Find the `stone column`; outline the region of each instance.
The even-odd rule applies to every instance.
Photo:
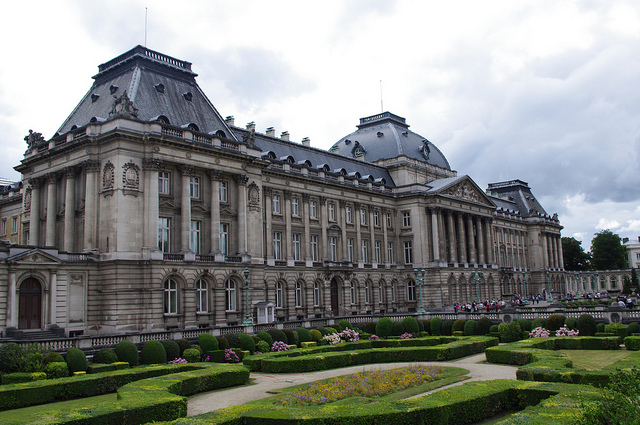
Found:
[[[342,256],[342,261],[347,261],[347,244],[346,221],[346,211],[345,213],[346,202],[342,198],[339,202],[339,207],[336,212],[338,222],[341,228],[341,248],[342,253],[337,254]]]
[[[87,160],[82,164],[85,171],[85,203],[84,240],[83,247],[84,251],[91,251],[97,248],[97,203],[98,199],[97,186],[97,176],[100,169],[100,164],[98,160]]]
[[[460,263],[467,263],[467,259],[466,240],[464,223],[463,218],[463,213],[457,213],[458,225],[458,239],[459,249]]]
[[[56,245],[56,234],[57,212],[57,185],[58,177],[57,173],[49,173],[46,175],[47,183],[47,207],[46,220],[45,245],[52,247]]]
[[[53,325],[57,324],[56,321],[56,309],[57,287],[57,273],[54,269],[50,273],[50,279],[49,302],[50,300],[49,307],[49,323]]]
[[[319,209],[321,216],[321,246],[319,249],[320,259],[329,259],[329,246],[327,230],[328,224],[328,213],[326,207],[326,197],[322,196],[319,196]],[[330,305],[330,301],[329,304],[324,305]]]
[[[455,236],[455,225],[452,211],[447,211],[447,224],[448,228],[449,250],[450,250],[449,255],[449,262],[454,263],[458,261],[457,251],[456,246],[457,242]]]
[[[473,264],[477,263],[476,251],[474,239],[473,226],[472,216],[469,214],[466,215],[467,227],[467,238],[469,246],[469,263]]]
[[[432,239],[433,253],[434,257],[434,261],[440,261],[441,257],[440,258],[439,239],[439,209],[435,208],[431,208],[431,217]]]
[[[388,233],[386,215],[388,211],[387,208],[383,207],[380,212],[381,216],[382,224],[383,240],[382,255],[382,259],[385,264],[389,264],[388,247]]]
[[[543,256],[542,254],[543,260],[543,268],[546,269],[549,267],[548,245],[547,241],[547,237],[545,233],[541,233],[542,246]]]
[[[369,223],[370,237],[370,255],[369,253],[370,258],[369,262],[372,263],[376,262],[375,243],[376,243],[375,234],[374,211],[373,206],[368,206]],[[380,261],[382,261],[382,246],[381,248],[380,257]],[[373,296],[372,299],[373,301]]]
[[[560,268],[559,255],[560,250],[558,246],[558,239],[557,235],[552,235],[553,249],[554,263],[554,267],[558,269]]]
[[[484,235],[482,227],[482,218],[477,216],[477,230],[476,234],[477,238],[478,254],[478,263],[483,264],[485,263],[484,240],[483,242]]]
[[[210,252],[213,254],[220,253],[220,197],[219,193],[220,187],[219,187],[222,176],[222,172],[215,170],[207,170],[210,178],[211,190],[211,206],[210,204],[211,229],[210,240],[211,248]]]
[[[266,246],[266,257],[273,259],[273,244],[272,221],[272,187],[263,187],[265,203],[265,219],[265,228],[266,238],[265,242]]]
[[[309,204],[310,198],[308,193],[302,194],[303,212],[303,221],[304,229],[303,242],[301,248],[301,258],[307,261],[311,261],[310,237],[310,209]]]
[[[40,190],[42,183],[42,179],[29,179],[32,190],[31,195],[30,218],[30,245],[39,246],[40,222],[40,207],[41,203]]]
[[[494,246],[493,237],[492,223],[492,219],[488,219],[486,227],[487,248],[487,263],[491,264],[495,263]]]
[[[285,232],[282,243],[282,250],[283,258],[288,261],[293,260],[292,239],[291,211],[291,204],[292,192],[289,190],[284,190],[283,193],[284,202],[283,209],[283,214],[285,222]]]
[[[247,254],[248,241],[247,232],[247,189],[248,175],[236,175],[234,177],[238,190],[238,245],[240,254]]]
[[[10,269],[9,271],[8,282],[7,305],[7,310],[6,327],[17,327],[17,307],[18,301],[16,295],[17,290],[16,285],[16,274],[15,270]]]
[[[355,219],[356,239],[354,249],[354,262],[364,261],[362,254],[362,246],[361,223],[361,219],[360,214],[361,204],[355,202],[354,206],[354,210],[352,214],[352,219]]]
[[[193,167],[189,165],[181,165],[180,170],[182,175],[181,180],[181,226],[180,233],[181,237],[180,246],[182,252],[186,252],[190,251],[190,237],[191,215],[190,177],[193,175]]]
[[[65,200],[64,228],[63,243],[63,250],[70,252],[74,252],[75,230],[75,186],[76,170],[72,167],[65,167],[64,172],[66,177]]]
[[[560,235],[558,235],[557,240],[558,245],[559,261],[559,265],[560,269],[564,270],[564,262],[562,246],[561,239]]]
[[[144,158],[142,163],[144,176],[144,202],[145,216],[143,220],[144,224],[144,238],[143,247],[152,250],[158,250],[158,236],[159,214],[159,172],[162,164],[161,160],[153,158]]]

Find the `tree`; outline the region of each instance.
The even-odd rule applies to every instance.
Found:
[[[581,242],[572,237],[561,237],[562,245],[562,249],[564,261],[564,269],[570,271],[585,271],[589,269],[590,261],[590,255],[584,251],[581,245]]]
[[[626,247],[622,246],[622,241],[619,235],[615,234],[608,229],[596,233],[591,243],[591,267],[595,270],[607,270],[624,269],[627,267],[626,254]]]
[[[631,271],[631,288],[632,286],[633,290],[638,291],[639,287],[639,279],[637,274],[635,268],[632,268]]]

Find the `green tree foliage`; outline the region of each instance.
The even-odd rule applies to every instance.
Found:
[[[564,261],[564,269],[570,271],[585,271],[589,269],[590,263],[590,255],[584,251],[581,245],[581,242],[572,237],[562,237],[562,250]]]
[[[599,403],[585,406],[582,417],[577,423],[581,425],[608,424],[619,424],[636,425],[640,424],[640,397],[637,390],[640,386],[640,370],[634,368],[630,370],[618,370],[614,372],[611,380],[603,394],[603,396]]]
[[[632,268],[631,271],[631,286],[638,292],[640,280],[637,273],[635,268]]]
[[[591,243],[591,267],[595,270],[615,270],[627,268],[626,253],[626,248],[622,245],[622,241],[619,235],[615,234],[608,229],[596,233]]]

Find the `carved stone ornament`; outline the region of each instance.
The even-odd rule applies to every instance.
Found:
[[[115,117],[119,116],[132,118],[136,118],[138,114],[138,109],[133,106],[133,102],[128,97],[126,90],[119,97],[115,95],[113,96],[114,100],[111,110],[108,117]]]
[[[103,189],[107,190],[109,189],[113,189],[114,184],[115,180],[114,173],[114,166],[109,160],[105,165],[103,169]]]
[[[467,182],[463,182],[448,189],[443,193],[460,199],[463,199],[475,202],[480,202],[480,199],[477,193],[471,185]]]
[[[41,133],[35,132],[34,132],[30,129],[28,135],[24,137],[24,139],[28,146],[28,150],[31,150],[32,148],[45,142],[45,140]]]
[[[248,199],[249,205],[259,205],[260,201],[260,191],[258,185],[254,182],[252,182],[248,187]]]
[[[162,167],[163,162],[161,159],[153,158],[143,158],[142,165],[144,170],[160,170]]]
[[[139,189],[139,173],[140,169],[138,165],[131,161],[123,165],[123,184],[124,188],[131,189]]]
[[[25,211],[30,211],[31,205],[32,191],[31,187],[30,187],[26,189],[24,197],[24,207]]]

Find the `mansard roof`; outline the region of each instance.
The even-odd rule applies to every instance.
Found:
[[[219,131],[223,131],[228,138],[232,133],[218,112],[194,80],[197,74],[191,71],[191,63],[174,58],[148,49],[142,46],[137,46],[131,50],[99,66],[99,72],[93,78],[95,82],[80,102],[58,130],[57,134],[62,134],[96,121],[106,121],[122,112],[116,103],[130,102],[130,107],[124,111],[133,119],[144,121],[158,121],[178,127],[189,127],[201,132],[213,134]]]
[[[526,182],[517,179],[514,180],[489,184],[487,191],[492,197],[493,201],[498,206],[498,210],[508,211],[514,211],[525,218],[538,216],[547,218],[551,218],[533,194],[530,188]],[[557,220],[557,216],[554,214],[555,220]]]

